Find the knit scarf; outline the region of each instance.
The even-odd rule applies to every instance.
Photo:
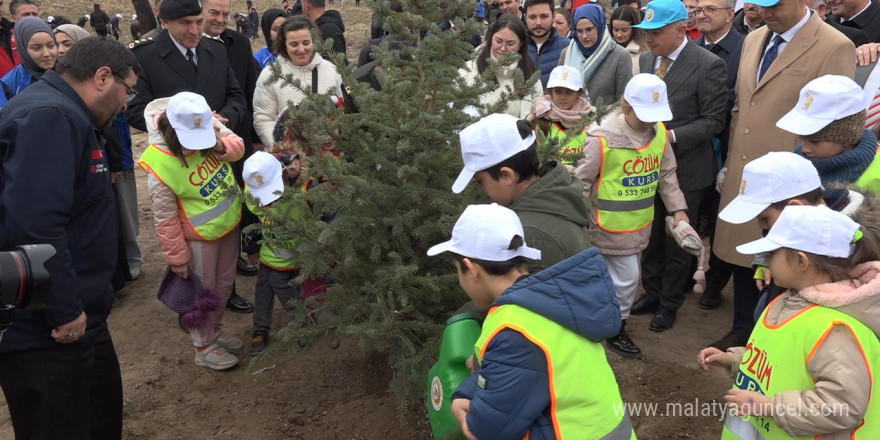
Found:
[[[829,158],[819,159],[807,158],[802,151],[802,145],[798,145],[794,152],[810,160],[817,170],[823,186],[833,182],[850,183],[855,182],[864,172],[875,158],[878,146],[877,138],[870,130],[864,130],[864,134],[861,140],[853,149]]]
[[[576,39],[571,40],[565,54],[564,65],[572,66],[578,68],[581,72],[585,85],[587,84],[604,59],[612,50],[614,45],[616,44],[610,36],[608,32],[605,32],[597,44],[598,46],[593,54],[586,59],[576,43]]]
[[[569,129],[574,127],[581,123],[583,115],[591,112],[592,114],[593,110],[589,102],[585,97],[581,96],[569,110],[565,110],[553,104],[550,94],[546,94],[540,99],[536,107],[535,116],[538,118],[560,123],[564,128]]]

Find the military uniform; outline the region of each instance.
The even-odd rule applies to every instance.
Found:
[[[195,50],[198,68],[194,69],[175,45],[166,29],[153,38],[138,40],[130,44],[130,48],[142,67],[136,87],[138,94],[126,109],[126,119],[131,126],[146,132],[146,127],[143,113],[147,104],[155,99],[172,96],[180,91],[188,91],[200,94],[205,98],[212,110],[229,120],[228,127],[237,127],[241,121],[247,117],[248,109],[241,89],[231,67],[222,40],[204,35]]]

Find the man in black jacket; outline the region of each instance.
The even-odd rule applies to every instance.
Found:
[[[0,345],[0,382],[8,404],[16,439],[120,439],[122,435],[122,387],[120,369],[106,321],[112,303],[113,293],[110,281],[117,259],[117,236],[116,215],[108,165],[98,130],[111,122],[132,95],[140,68],[134,56],[115,40],[91,36],[78,42],[55,68],[5,106],[0,117],[0,214],[0,249],[5,251],[24,244],[49,243],[57,252],[45,265],[52,283],[41,302],[47,306],[38,310],[18,310]]]
[[[345,27],[340,14],[335,10],[326,10],[325,0],[302,0],[303,14],[310,18],[317,26],[323,39],[326,40],[332,38],[333,42],[332,50],[336,53],[340,53],[346,56],[346,43],[344,35]]]

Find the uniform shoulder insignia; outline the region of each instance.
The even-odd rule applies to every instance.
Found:
[[[203,34],[203,38],[204,38],[218,42],[222,44],[225,44],[224,40],[223,40],[220,38],[215,36],[211,36],[206,34]]]
[[[139,46],[153,42],[153,37],[148,38],[136,40],[130,43],[128,47],[132,49]]]

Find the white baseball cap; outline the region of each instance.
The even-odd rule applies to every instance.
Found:
[[[529,148],[538,139],[533,131],[526,139],[522,139],[517,124],[518,118],[505,114],[491,114],[463,129],[459,134],[464,166],[452,187],[453,193],[461,193],[477,172],[487,169]]]
[[[578,69],[572,66],[563,65],[552,68],[546,87],[547,89],[556,87],[560,87],[575,91],[583,89],[584,87],[583,77]]]
[[[673,116],[668,102],[667,89],[665,82],[656,75],[647,73],[641,73],[632,77],[626,86],[623,95],[625,99],[633,109],[636,115],[641,121],[648,123],[666,121],[672,120]]]
[[[796,106],[779,120],[775,126],[798,135],[810,135],[816,133],[834,121],[850,116],[865,110],[864,103],[865,99],[864,92],[854,80],[845,76],[837,75],[824,75],[809,82],[801,89]]]
[[[781,248],[787,248],[830,257],[847,258],[851,256],[855,248],[854,244],[860,225],[845,214],[833,210],[823,205],[818,206],[804,205],[791,205],[785,207],[766,237],[738,246],[737,251],[746,255],[772,251]]]
[[[242,174],[247,189],[259,202],[260,206],[265,206],[275,201],[280,198],[284,191],[284,185],[282,173],[282,164],[277,158],[270,154],[262,151],[255,152],[244,162]]]
[[[166,109],[166,114],[171,125],[174,129],[182,146],[190,150],[204,150],[214,147],[217,143],[217,137],[214,130],[212,119],[212,112],[208,104],[202,96],[191,92],[180,92],[169,99]]]
[[[448,241],[436,245],[427,250],[427,255],[432,256],[445,252],[452,252],[465,257],[488,261],[507,261],[519,256],[539,261],[541,257],[541,251],[527,246],[524,244],[515,249],[509,249],[513,238],[519,236],[525,240],[522,224],[514,211],[494,203],[481,205],[469,205],[464,211],[456,222],[452,232],[452,238]]]
[[[758,216],[761,212],[772,204],[801,195],[822,187],[818,172],[809,160],[792,152],[771,152],[748,163],[744,167],[738,195],[719,213],[719,218],[724,221],[735,224],[741,224],[749,221]]]

